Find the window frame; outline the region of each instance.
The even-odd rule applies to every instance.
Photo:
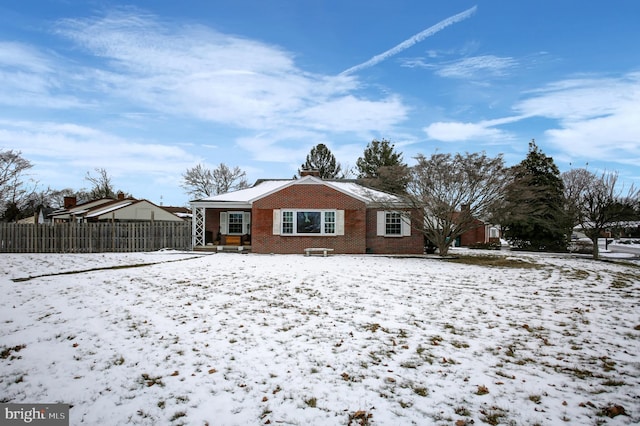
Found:
[[[338,230],[337,217],[338,219],[337,209],[281,209],[280,230],[280,236],[338,236]],[[320,217],[319,232],[299,232],[298,224],[299,214],[302,213],[320,213]],[[334,232],[327,232],[327,229],[331,229],[331,224]]]
[[[378,237],[391,238],[396,238],[409,237],[412,235],[411,228],[411,211],[405,210],[378,210],[376,213],[376,234]],[[396,215],[399,215],[399,233],[388,233],[388,222],[389,218]]]
[[[227,235],[243,235],[244,233],[245,225],[244,221],[245,217],[244,212],[240,211],[228,211],[227,214]],[[240,222],[232,222],[231,218],[235,215],[236,216],[240,216]],[[239,224],[240,231],[231,232],[232,225],[238,226]]]
[[[243,235],[251,233],[251,212],[244,211],[240,210],[231,210],[227,211],[220,211],[220,232],[224,235]],[[242,224],[238,227],[242,230],[239,232],[230,232],[230,227],[231,223],[230,219],[232,215],[241,215],[242,217],[240,223],[236,222],[233,224],[236,225]]]
[[[391,237],[399,237],[403,236],[403,230],[402,213],[395,211],[385,211],[384,220],[384,235]],[[390,232],[390,227],[397,228],[397,232]]]

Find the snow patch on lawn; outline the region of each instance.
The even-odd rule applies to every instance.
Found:
[[[481,423],[550,424],[637,424],[640,420],[640,317],[639,310],[640,270],[635,265],[595,261],[582,257],[519,253],[473,252],[482,255],[505,256],[507,266],[487,266],[438,259],[355,256],[305,257],[301,255],[216,254],[202,256],[187,251],[125,254],[3,254],[0,281],[4,295],[0,304],[0,393],[3,402],[58,402],[71,404],[71,424],[316,424],[477,424]],[[50,275],[87,269],[79,274]],[[453,254],[472,253],[456,249]],[[106,269],[126,265],[139,267]]]

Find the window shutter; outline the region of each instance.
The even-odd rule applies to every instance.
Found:
[[[220,232],[224,235],[228,234],[228,213],[226,212],[221,212],[220,215]]]
[[[244,229],[247,234],[251,234],[251,225],[250,227],[251,221],[251,213],[249,212],[244,212],[243,219],[243,227]]]
[[[273,221],[272,230],[273,235],[280,235],[281,223],[281,213],[280,209],[274,209],[273,212]]]
[[[411,236],[411,217],[409,212],[403,212],[401,215],[402,231],[402,235],[405,236]]]
[[[384,211],[377,211],[377,236],[384,236],[385,234],[385,221],[386,215]]]
[[[345,214],[344,210],[337,210],[335,219],[336,223],[335,222],[336,230],[335,228],[336,235],[345,235],[345,229],[344,222]]]

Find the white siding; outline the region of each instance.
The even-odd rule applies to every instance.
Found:
[[[280,235],[281,223],[281,217],[280,213],[281,213],[279,209],[274,209],[273,212],[273,223],[272,230],[273,235]]]
[[[250,228],[251,220],[251,213],[249,212],[245,212],[243,216],[243,227],[246,233],[249,234],[251,233],[251,226]]]
[[[401,216],[402,222],[402,235],[405,236],[410,236],[411,234],[411,220],[410,213],[408,212],[403,212]]]
[[[220,215],[220,232],[224,235],[228,234],[228,213],[226,212],[221,212]]]
[[[344,210],[337,210],[336,213],[336,235],[344,235],[345,233],[345,229],[344,222],[345,214]]]
[[[377,236],[384,236],[385,234],[385,212],[383,211],[377,211],[377,223],[376,221],[377,229]]]

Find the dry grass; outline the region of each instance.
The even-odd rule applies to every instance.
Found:
[[[448,262],[479,266],[509,268],[538,269],[543,267],[536,263],[529,262],[520,258],[494,255],[466,255],[464,256],[458,256],[446,259]]]

